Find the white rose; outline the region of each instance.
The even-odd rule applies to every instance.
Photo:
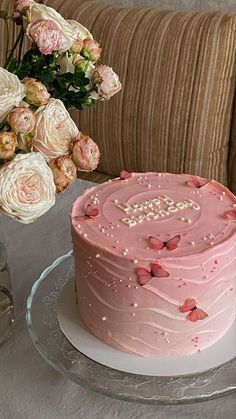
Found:
[[[43,4],[33,3],[30,7],[27,13],[27,19],[30,23],[35,21],[39,19],[48,19],[53,21],[56,23],[62,34],[63,42],[63,48],[60,49],[61,52],[68,50],[77,38],[78,30],[69,23],[56,11],[54,9]]]
[[[8,113],[14,106],[18,106],[21,101],[25,96],[24,85],[20,81],[17,76],[9,72],[5,68],[0,67],[0,124],[6,118]]]
[[[34,150],[42,153],[48,162],[56,157],[68,154],[72,145],[73,139],[78,135],[79,131],[76,125],[70,116],[63,103],[61,100],[52,98],[46,106],[46,107],[38,109],[35,114],[36,119],[35,134],[33,142]]]
[[[93,39],[93,38],[92,34],[88,31],[88,29],[78,22],[73,20],[67,20],[67,22],[78,32],[76,32],[78,37],[83,40],[87,38],[89,38]]]
[[[39,153],[32,153],[26,154],[19,154],[11,161],[0,169],[0,200],[1,212],[25,224],[33,222],[51,208],[55,202],[55,186],[52,172],[46,163],[44,157]]]

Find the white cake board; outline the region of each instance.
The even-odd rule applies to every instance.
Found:
[[[57,306],[57,314],[61,330],[73,346],[86,356],[99,363],[118,370],[126,372],[144,375],[161,376],[174,376],[198,373],[205,371],[223,364],[232,359],[236,356],[236,320],[225,335],[220,340],[210,347],[200,352],[186,356],[180,356],[152,358],[146,358],[119,351],[102,342],[93,335],[90,332],[81,320],[75,300],[74,285],[74,280],[70,280],[66,286],[64,287]]]

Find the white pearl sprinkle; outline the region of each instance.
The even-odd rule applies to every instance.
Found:
[[[135,258],[133,261],[134,264],[137,264],[138,262],[137,258],[136,260]]]
[[[196,242],[192,241],[189,243],[193,246],[196,244],[194,243]]]
[[[128,288],[132,288],[131,287],[130,283],[129,285],[127,285]]]
[[[222,195],[225,195],[226,194],[225,191],[222,191]]]
[[[135,315],[135,313],[130,314],[134,317]]]
[[[190,220],[189,218],[187,221],[188,224],[191,224],[192,222],[191,218]]]
[[[100,254],[96,254],[96,258],[100,258]]]
[[[104,315],[102,318],[102,321],[106,321],[107,319]]]
[[[212,240],[210,243],[210,246],[213,246],[214,244],[214,242]]]
[[[79,228],[82,226],[79,224],[76,226]]]
[[[119,202],[116,198],[114,202],[115,204],[119,204],[117,203]]]
[[[91,307],[91,303],[89,303],[88,306]]]
[[[123,254],[125,257],[127,254],[127,252],[124,251]]]
[[[151,188],[151,184],[146,185],[149,187],[147,188]]]
[[[207,239],[207,237],[203,237],[203,240],[206,241]]]
[[[137,303],[133,303],[132,305],[135,309],[136,307],[137,309],[138,305]]]
[[[87,233],[84,233],[83,237],[84,235],[85,239],[87,237]]]
[[[185,221],[185,218],[183,217],[180,218],[181,221]]]

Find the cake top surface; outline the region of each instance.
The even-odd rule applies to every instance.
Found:
[[[87,241],[118,256],[136,259],[140,258],[155,259],[189,256],[188,257],[207,251],[210,247],[215,249],[231,238],[236,238],[236,198],[227,188],[215,181],[185,174],[153,173],[126,173],[127,179],[119,178],[94,187],[88,190],[74,202],[72,210],[72,223],[75,231]]]

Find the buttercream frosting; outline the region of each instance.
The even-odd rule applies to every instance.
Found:
[[[185,174],[153,173],[132,173],[128,179],[118,178],[88,190],[74,202],[72,213],[72,234],[75,264],[77,301],[82,319],[92,333],[108,344],[120,350],[145,356],[185,355],[202,350],[215,342],[224,335],[233,322],[236,309],[235,296],[236,248],[236,221],[233,216],[236,211],[236,197],[225,187],[215,181]],[[181,308],[191,298],[197,303],[188,311],[182,312]],[[205,313],[204,319],[199,320],[200,315],[197,309]],[[169,246],[172,242],[177,243],[174,250]]]

